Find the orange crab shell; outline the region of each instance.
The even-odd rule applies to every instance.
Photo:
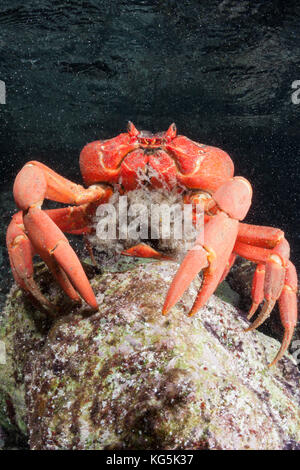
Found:
[[[86,145],[80,154],[80,167],[84,182],[88,185],[99,183],[117,184],[121,181],[124,191],[136,189],[139,183],[139,173],[148,171],[152,188],[159,188],[165,183],[169,189],[178,186],[183,186],[190,189],[200,189],[212,193],[223,183],[233,177],[234,171],[234,165],[228,154],[220,149],[214,147],[196,143],[184,136],[180,135],[170,139],[161,139],[159,135],[154,135],[149,138],[150,143],[145,143],[135,136],[131,136],[130,133],[121,133],[117,137],[104,141],[95,141]],[[160,141],[159,146],[151,144]],[[155,174],[159,174],[160,178],[155,178]]]

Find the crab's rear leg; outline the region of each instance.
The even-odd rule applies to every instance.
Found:
[[[257,266],[253,277],[251,294],[252,300],[252,305],[248,315],[247,318],[249,320],[252,318],[264,298],[265,271],[265,265],[261,263],[260,262]]]
[[[248,318],[252,317],[262,300],[265,299],[265,303],[258,317],[246,331],[250,331],[256,328],[262,324],[270,314],[277,300],[278,300],[281,320],[285,332],[283,341],[280,350],[271,365],[274,365],[283,356],[291,341],[297,320],[297,274],[294,266],[289,260],[289,246],[282,231],[277,228],[253,226],[245,224],[241,224],[237,241],[233,251],[243,257],[257,263],[257,267],[253,279],[252,293],[253,303]]]
[[[278,229],[270,227],[256,226],[245,224],[240,224],[237,241],[234,248],[234,252],[245,258],[255,262],[257,266],[253,280],[252,291],[253,304],[249,313],[249,319],[253,316],[262,300],[265,299],[265,303],[261,313],[256,321],[252,326],[254,328],[260,325],[271,312],[283,289],[286,267],[289,259],[290,251],[289,245],[284,237],[284,233]]]
[[[281,322],[284,328],[284,337],[282,342],[281,347],[277,355],[270,365],[271,366],[277,363],[281,359],[285,352],[288,348],[292,339],[295,327],[297,323],[297,275],[295,267],[290,261],[288,261],[286,271],[285,279],[283,288],[280,296],[278,301],[279,305],[280,314]]]
[[[111,191],[99,186],[93,186],[86,189],[67,180],[38,162],[28,162],[17,175],[14,186],[14,195],[16,203],[22,211],[24,230],[22,234],[17,231],[23,227],[15,225],[14,219],[8,229],[7,242],[15,278],[20,285],[45,304],[44,300],[32,283],[32,262],[29,253],[33,251],[41,256],[61,286],[70,297],[75,300],[79,298],[76,290],[94,309],[98,306],[92,289],[80,263],[75,253],[60,229],[46,212],[41,210],[41,206],[45,197],[46,198],[65,203],[84,204],[98,202],[108,196]],[[80,211],[76,211],[70,219],[70,228],[77,229],[76,222],[81,225],[81,219],[77,220]],[[24,257],[26,265],[22,267],[18,260]],[[62,210],[73,212],[71,208]],[[15,231],[18,236],[13,236]]]

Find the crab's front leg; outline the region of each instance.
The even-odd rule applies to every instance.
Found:
[[[177,302],[192,281],[203,268],[204,270],[203,281],[202,285],[191,310],[190,315],[194,314],[203,306],[214,291],[222,278],[228,267],[233,261],[232,253],[238,232],[239,221],[245,217],[251,204],[252,190],[250,183],[246,179],[239,177],[235,177],[222,185],[213,195],[211,201],[205,202],[207,211],[211,204],[215,215],[211,216],[205,225],[204,234],[200,233],[193,248],[187,254],[178,270],[168,291],[163,309],[163,314],[166,314]]]
[[[98,186],[93,186],[87,189],[75,184],[59,175],[41,163],[33,161],[25,165],[17,176],[14,185],[14,197],[17,205],[22,211],[15,215],[7,231],[7,243],[12,269],[16,282],[24,289],[28,291],[40,302],[49,309],[49,303],[40,292],[33,279],[32,254],[37,253],[43,259],[61,286],[70,297],[75,300],[79,299],[77,292],[83,297],[90,306],[97,309],[97,303],[91,287],[78,258],[60,229],[52,219],[50,211],[46,212],[41,209],[44,198],[52,199],[59,202],[78,205],[92,203],[106,198],[112,191]],[[75,208],[62,208],[60,215],[60,226],[64,225],[63,214],[74,215],[64,221],[69,220],[70,230],[80,228],[81,223],[82,211]],[[58,211],[56,217],[58,221]]]
[[[270,227],[256,226],[245,224],[240,224],[239,232],[234,251],[243,257],[257,263],[257,267],[254,275],[252,287],[252,296],[253,302],[249,313],[248,318],[252,317],[256,311],[260,303],[265,300],[264,306],[256,319],[246,331],[250,331],[261,325],[271,313],[276,302],[278,299],[281,320],[284,330],[284,337],[280,350],[271,365],[275,364],[284,354],[290,344],[297,321],[297,275],[295,267],[289,260],[290,251],[288,242],[284,237],[284,233],[278,229]]]

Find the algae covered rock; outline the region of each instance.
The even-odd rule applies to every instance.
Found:
[[[85,305],[75,308],[58,293],[47,272],[40,274],[41,283],[48,284],[47,290],[54,301],[60,303],[65,302],[64,314],[52,321],[28,302],[17,288],[12,289],[1,319],[1,339],[6,345],[6,365],[0,365],[0,425],[5,429],[13,426],[28,434],[30,449],[272,449],[297,448],[300,441],[300,410],[299,373],[292,356],[286,356],[276,368],[268,369],[267,364],[274,356],[279,346],[278,342],[257,332],[243,333],[247,323],[242,313],[214,295],[194,318],[186,316],[201,281],[197,279],[166,318],[160,314],[166,292],[177,267],[175,262],[153,262],[134,265],[127,272],[116,269],[92,276],[91,281],[99,303],[98,312],[90,312]]]

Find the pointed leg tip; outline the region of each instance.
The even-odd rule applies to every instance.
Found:
[[[251,331],[257,328],[265,322],[265,321],[269,316],[274,306],[276,301],[275,299],[270,299],[272,300],[266,300],[261,311],[259,315],[255,320],[245,331]],[[250,312],[251,314],[251,309]]]
[[[97,302],[96,297],[95,299],[86,301],[91,308],[96,311],[99,309],[99,306]]]
[[[268,368],[271,368],[275,366],[284,355],[285,352],[279,351],[277,355],[275,357],[272,362],[268,364]]]
[[[294,325],[290,327],[285,329],[284,337],[280,348],[276,356],[269,366],[270,367],[271,367],[277,364],[284,356],[286,352],[287,352],[293,336],[294,330]]]
[[[25,287],[25,292],[27,293],[34,298],[37,303],[44,309],[51,314],[52,313],[56,313],[60,312],[58,306],[53,303],[43,295],[35,281],[34,281],[32,277],[28,277],[30,278],[26,278],[23,280]]]
[[[90,285],[88,285],[88,287],[87,292],[83,292],[81,293],[81,297],[79,297],[79,302],[83,303],[82,302],[82,299],[87,304],[95,311],[97,311],[99,308],[98,301],[97,303],[96,297]]]
[[[253,316],[257,310],[258,306],[258,304],[253,302],[253,303],[247,317],[248,320],[250,320]]]
[[[198,309],[190,309],[192,310],[188,313],[188,317],[192,317],[197,313]]]
[[[253,326],[251,324],[250,326],[244,329],[245,334],[247,332],[253,331],[255,328],[251,327]]]
[[[179,299],[176,299],[168,298],[168,296],[167,296],[164,303],[162,310],[162,315],[164,316],[168,315],[172,308],[175,306]]]
[[[95,296],[93,292],[91,289],[86,289],[91,292],[82,292],[81,295],[82,299],[94,310],[98,310],[99,306]],[[89,287],[91,286],[87,286]]]
[[[162,315],[165,316],[167,316],[168,312],[169,314],[170,308],[166,307],[163,307],[162,311]]]

